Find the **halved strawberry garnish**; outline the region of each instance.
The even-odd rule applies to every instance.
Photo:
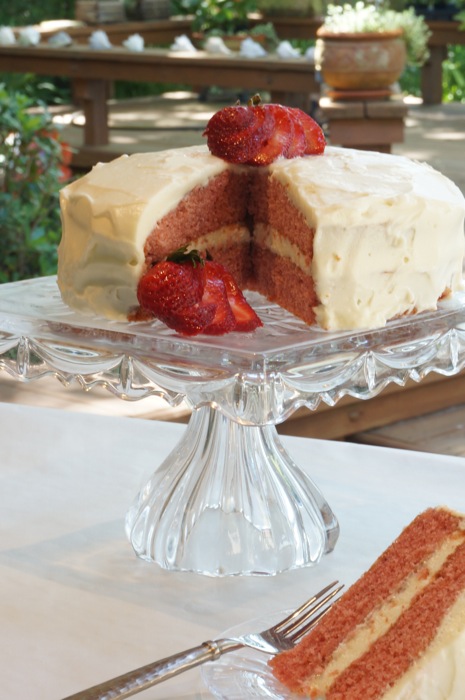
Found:
[[[164,260],[154,265],[140,280],[137,293],[140,306],[171,328],[184,335],[196,335],[200,333],[219,335],[235,330],[242,331],[251,331],[263,324],[248,303],[232,277],[223,266],[201,257],[197,251],[188,252],[186,248],[182,248]]]
[[[297,108],[295,108],[295,114],[296,112],[303,128],[306,140],[306,147],[304,153],[307,155],[320,154],[324,152],[326,144],[325,136],[321,128],[316,121],[311,118],[308,114]]]
[[[231,310],[235,320],[235,325],[234,330],[245,332],[252,331],[263,325],[262,322],[256,313],[248,303],[233,277],[226,268],[222,265],[213,261],[207,261],[205,266],[207,277],[212,277],[221,279],[224,285]]]
[[[300,110],[294,109],[288,111],[291,112],[290,119],[292,127],[292,135],[290,139],[287,151],[285,154],[286,158],[291,159],[299,156],[306,152],[307,145],[307,139],[303,124],[299,114]]]
[[[206,324],[203,332],[210,335],[221,335],[236,329],[236,322],[228,298],[225,285],[222,279],[211,274],[211,270],[206,270],[206,284],[203,298],[203,302],[209,304],[213,304],[215,308],[215,314],[210,323]]]
[[[259,96],[254,96],[246,106],[237,105],[219,110],[209,121],[203,135],[207,137],[207,144],[212,154],[232,163],[259,166],[268,165],[279,157],[293,158],[298,156],[323,153],[326,143],[322,129],[309,115],[297,108],[290,108],[275,104],[261,104]]]
[[[207,135],[209,148],[214,155],[223,154],[221,157],[236,164],[247,163],[260,151],[262,143],[273,133],[274,121],[271,114],[262,107],[258,107],[254,110],[238,105],[234,107],[227,107],[219,111],[211,118],[204,134]]]
[[[287,109],[278,105],[267,105],[273,109],[266,110],[267,104],[258,108],[266,112],[273,121],[273,127],[269,132],[266,137],[262,138],[259,148],[254,156],[247,161],[247,164],[260,166],[269,165],[280,156],[287,153],[291,144],[293,129],[291,115]]]

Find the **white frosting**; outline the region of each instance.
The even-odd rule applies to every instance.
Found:
[[[320,303],[316,310],[317,321],[324,327],[330,329],[347,329],[382,326],[391,318],[409,312],[436,308],[437,299],[446,289],[455,290],[461,288],[464,229],[465,199],[459,190],[450,180],[430,167],[399,156],[349,149],[328,148],[324,156],[301,159],[281,161],[270,167],[274,175],[287,188],[290,198],[302,212],[315,231],[312,273]]]
[[[429,167],[401,157],[348,149],[328,148],[324,155],[277,161],[269,170],[287,189],[290,197],[315,230],[313,260],[311,269],[320,303],[315,310],[318,322],[328,330],[382,326],[392,317],[411,311],[435,308],[438,297],[447,289],[461,288],[465,201],[459,190],[451,181]],[[172,210],[193,187],[205,185],[213,177],[231,166],[210,154],[205,146],[123,157],[104,165],[98,165],[87,175],[64,189],[61,195],[63,235],[59,250],[58,282],[64,301],[81,312],[91,312],[111,318],[124,319],[136,302],[136,289],[144,264],[144,242],[159,220]],[[283,253],[294,259],[293,246],[288,246]]]
[[[137,304],[137,285],[144,266],[144,243],[158,220],[170,212],[193,187],[207,184],[208,180],[225,169],[225,163],[207,153],[204,148],[190,148],[123,156],[107,164],[99,164],[87,175],[63,189],[60,196],[63,230],[59,251],[58,282],[63,299],[69,306],[85,313],[93,312],[106,317],[122,320],[126,319],[128,311]]]

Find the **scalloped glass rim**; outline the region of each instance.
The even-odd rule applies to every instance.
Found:
[[[201,677],[206,687],[214,697],[220,700],[240,700],[258,698],[266,698],[272,700],[302,700],[301,696],[296,695],[288,690],[274,677],[268,664],[269,656],[246,647],[224,655],[217,660],[206,664],[201,669]],[[242,623],[227,630],[221,634],[218,638],[229,638],[266,629],[290,613],[289,609]]]
[[[458,293],[440,303],[438,310],[396,320],[379,329],[344,333],[331,333],[308,326],[291,314],[254,293],[246,295],[265,323],[263,328],[249,334],[233,333],[218,337],[200,336],[185,339],[159,323],[120,323],[73,312],[62,302],[54,276],[0,285],[0,368],[25,381],[54,373],[64,384],[77,379],[86,390],[100,384],[121,398],[135,400],[154,395],[161,396],[172,404],[178,404],[185,396],[192,407],[213,406],[231,418],[248,425],[267,425],[283,421],[303,405],[313,411],[321,401],[331,406],[345,395],[363,399],[374,397],[391,382],[403,386],[410,378],[417,382],[433,371],[449,377],[465,367],[465,292]]]

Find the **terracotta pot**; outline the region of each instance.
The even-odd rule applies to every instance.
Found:
[[[406,49],[401,30],[381,33],[335,34],[320,28],[317,32],[317,40],[315,54],[315,61],[317,69],[321,71],[324,82],[331,88],[338,90],[376,90],[385,89],[397,81],[405,68],[406,60]]]

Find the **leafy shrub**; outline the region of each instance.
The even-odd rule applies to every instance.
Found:
[[[68,167],[70,156],[69,148],[61,140],[59,134],[45,105],[36,102],[32,111],[32,102],[23,94],[7,92],[4,86],[0,84],[0,244],[2,252],[2,263],[0,267],[0,282],[4,282],[51,274],[56,271],[57,246],[60,238],[61,230],[59,203],[59,190],[70,177],[71,173]]]
[[[443,102],[458,102],[465,103],[465,45],[448,46],[447,57],[443,64]]]
[[[175,12],[182,14],[189,14],[193,15],[192,30],[207,33],[234,34],[248,29],[249,25],[249,13],[256,10],[255,0],[173,0],[172,2]]]
[[[35,3],[28,0],[15,0],[12,2],[4,2],[0,3],[0,25],[19,26],[24,26],[38,23],[44,20],[59,19],[70,19],[74,18],[74,0],[43,0]]]

